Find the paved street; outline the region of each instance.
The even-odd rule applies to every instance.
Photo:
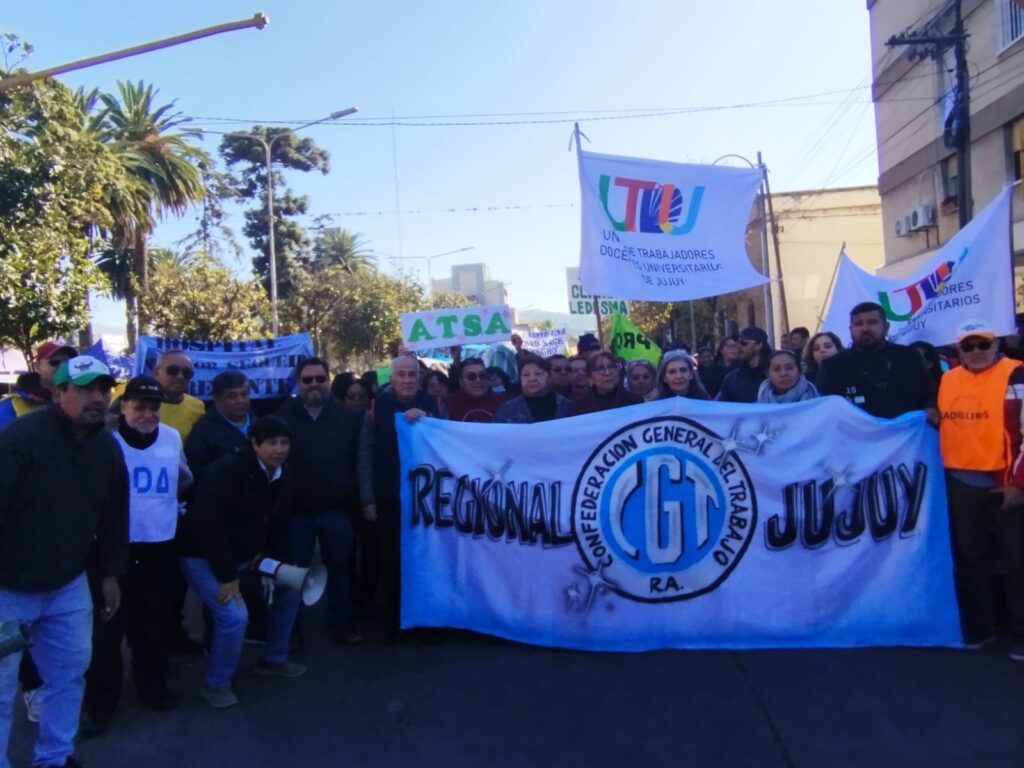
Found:
[[[266,680],[248,673],[257,651],[248,647],[235,687],[243,703],[230,711],[212,711],[197,696],[201,658],[175,660],[175,686],[183,701],[177,711],[162,715],[137,708],[130,692],[111,732],[79,746],[87,768],[267,766],[293,768],[322,765],[370,767],[443,766],[669,766],[1019,766],[1024,764],[1024,665],[1008,661],[1003,645],[977,652],[897,649],[825,651],[664,652],[631,655],[560,652],[517,645],[467,633],[450,633],[441,645],[427,646],[412,642],[390,648],[377,642],[353,648],[335,646],[324,637],[315,618],[307,623],[308,644],[298,657],[310,666],[310,675],[300,680]],[[19,703],[12,766],[27,766],[31,732]]]

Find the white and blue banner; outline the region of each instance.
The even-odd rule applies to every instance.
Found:
[[[522,333],[523,348],[534,354],[546,358],[556,354],[564,354],[566,350],[567,340],[566,328],[557,329],[528,331]]]
[[[674,398],[601,413],[533,425],[465,424],[425,418],[412,425],[397,417],[402,467],[402,626],[454,626],[539,645],[606,651],[639,651],[663,648],[723,648],[959,645],[960,635],[954,594],[943,476],[936,434],[919,411],[889,422],[871,417],[837,397],[786,405],[738,405]]]
[[[921,340],[939,346],[955,343],[957,327],[970,320],[982,320],[999,335],[1015,334],[1014,282],[1011,264],[1010,215],[1012,186],[1008,185],[977,216],[934,253],[930,259],[911,276],[900,279],[879,277],[862,270],[845,253],[841,254],[827,313],[820,330],[834,332],[842,339],[849,339],[849,310],[859,303],[869,301],[881,304],[890,325],[889,339],[906,344]]]
[[[181,350],[188,354],[194,365],[194,375],[188,386],[188,393],[203,400],[212,399],[212,380],[220,372],[237,369],[249,378],[250,398],[259,399],[289,397],[295,390],[295,367],[302,359],[313,356],[313,346],[308,334],[300,333],[291,335],[265,339],[220,341],[140,336],[137,343],[133,375],[151,374],[161,353],[171,350]]]
[[[763,284],[768,279],[753,267],[746,253],[745,234],[755,193],[762,180],[762,171],[754,168],[683,164],[578,152],[582,218],[579,274],[585,291],[593,296],[661,301],[678,301],[723,294]]]

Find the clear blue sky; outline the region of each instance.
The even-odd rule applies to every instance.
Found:
[[[251,124],[218,122],[222,119],[308,122],[350,105],[359,105],[356,117],[305,132],[332,154],[330,175],[289,173],[289,186],[310,196],[312,214],[337,213],[335,224],[361,233],[376,252],[420,257],[473,245],[474,251],[434,260],[434,277],[446,276],[451,263],[484,261],[493,277],[507,281],[514,305],[566,312],[565,266],[578,264],[579,220],[576,166],[568,147],[572,123],[427,127],[369,125],[404,116],[441,116],[432,123],[578,119],[593,151],[689,162],[709,162],[726,153],[764,154],[775,191],[868,184],[876,181],[867,9],[861,1],[784,0],[775,3],[656,0],[641,4],[595,0],[519,0],[509,3],[460,1],[343,3],[307,0],[134,3],[115,0],[8,3],[0,23],[35,45],[30,70],[266,12],[271,22],[263,31],[245,30],[63,76],[65,84],[112,89],[119,78],[152,82],[202,129],[243,130]],[[631,119],[596,120],[596,110],[619,116],[631,111],[703,108],[782,100],[787,103]],[[190,219],[159,226],[153,244],[169,245],[193,225]],[[105,328],[123,327],[117,307],[101,301],[96,321]],[[436,212],[441,209],[525,207],[487,212]],[[400,262],[409,271],[422,270],[422,260]],[[567,113],[496,117],[498,113]],[[219,137],[210,135],[205,144],[213,152]]]

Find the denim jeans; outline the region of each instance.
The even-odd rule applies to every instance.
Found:
[[[47,592],[29,593],[0,590],[0,618],[17,621],[27,629],[31,646],[29,651],[44,682],[36,695],[40,719],[33,760],[34,765],[61,765],[73,754],[73,741],[77,731],[84,688],[84,675],[91,657],[92,602],[85,574],[81,574],[64,586]],[[20,652],[0,658],[0,768],[9,768],[7,753],[14,699],[17,692]]]
[[[353,551],[354,537],[353,525],[349,512],[344,510],[331,510],[315,514],[297,514],[289,518],[290,543],[295,566],[309,567],[313,558],[315,543],[319,539],[323,563],[327,569],[327,625],[333,630],[342,629],[351,619],[352,607],[350,563]]]
[[[181,567],[186,580],[212,614],[214,625],[206,671],[204,675],[204,684],[211,688],[229,685],[239,663],[248,615],[242,599],[231,600],[224,604],[217,603],[216,597],[221,584],[204,558],[181,557]],[[300,602],[300,594],[295,590],[275,585],[269,613],[266,643],[262,660],[270,662],[281,662],[287,660],[289,639]],[[237,566],[240,580],[261,579],[249,569],[249,562]]]

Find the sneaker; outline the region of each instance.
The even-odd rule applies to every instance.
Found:
[[[1014,661],[1024,661],[1024,641],[1015,641],[1011,646],[1009,654],[1009,658]]]
[[[23,698],[26,710],[27,719],[33,723],[39,723],[39,705],[36,696],[39,689],[37,689],[23,691]]]
[[[307,670],[306,666],[293,661],[275,662],[259,661],[254,669],[254,673],[259,676],[270,677],[293,678],[297,678],[305,675]]]
[[[970,650],[978,650],[994,642],[996,638],[994,635],[990,635],[983,637],[964,637],[963,648]]]
[[[214,687],[203,685],[200,689],[200,694],[207,704],[216,709],[225,709],[239,704],[238,698],[229,685]]]

